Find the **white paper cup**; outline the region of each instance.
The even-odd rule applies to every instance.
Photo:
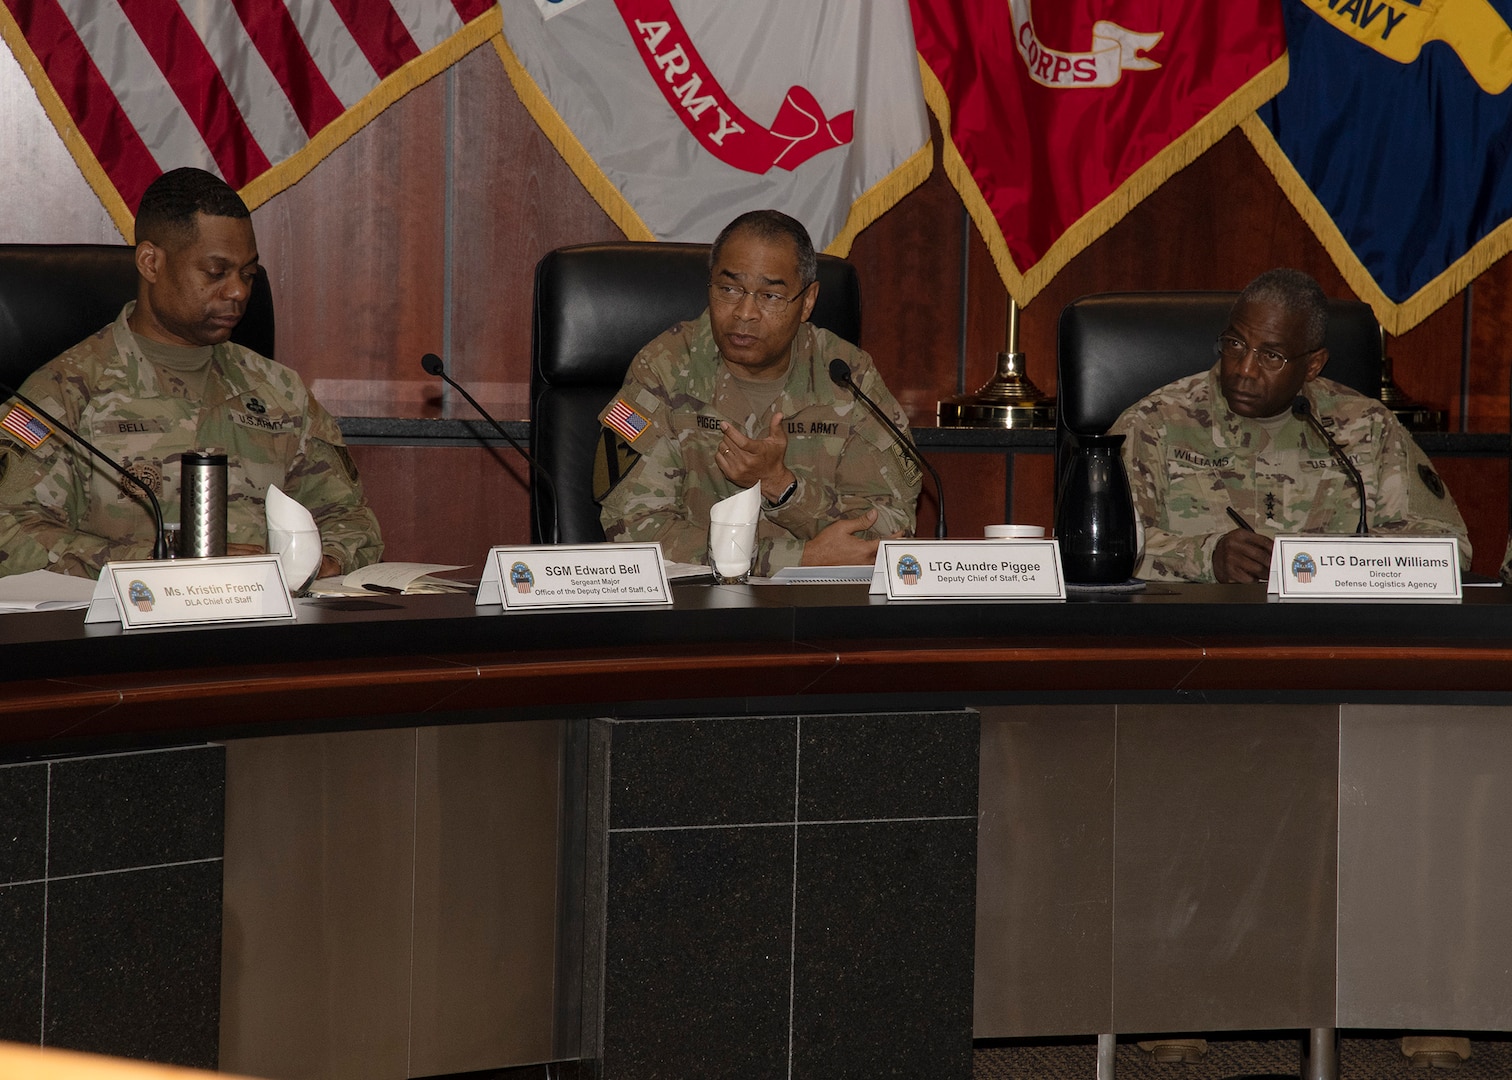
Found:
[[[744,580],[749,574],[755,553],[756,521],[740,523],[711,522],[709,547],[710,559],[717,576],[722,583],[734,583]]]
[[[1005,524],[986,525],[983,536],[988,539],[1015,539],[1042,538],[1046,535],[1044,526]]]

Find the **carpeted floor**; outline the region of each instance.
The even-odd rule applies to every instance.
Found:
[[[1115,1064],[1116,1080],[1226,1080],[1231,1077],[1272,1075],[1293,1077],[1300,1076],[1302,1032],[1287,1038],[1257,1038],[1255,1033],[1236,1038],[1209,1038],[1209,1054],[1197,1064],[1158,1064],[1131,1041],[1118,1042]],[[1378,1032],[1345,1033],[1340,1046],[1340,1080],[1504,1080],[1512,1076],[1512,1036],[1471,1034],[1473,1056],[1455,1070],[1414,1068],[1400,1052],[1400,1039]],[[1014,1041],[978,1044],[974,1057],[973,1080],[1095,1080],[1096,1040],[1088,1039],[1055,1043]]]

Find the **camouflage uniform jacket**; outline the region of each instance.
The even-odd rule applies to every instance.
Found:
[[[349,571],[381,558],[382,546],[377,521],[367,503],[334,419],[312,398],[296,372],[230,342],[214,347],[201,402],[187,400],[177,379],[141,357],[126,319],[136,305],[129,303],[116,321],[29,376],[20,392],[96,444],[106,454],[155,487],[168,524],[178,522],[179,455],[185,451],[211,449],[228,453],[227,542],[266,546],[265,491],[273,483],[310,510],[321,530],[323,550]],[[44,569],[96,577],[105,561],[150,558],[152,529],[151,505],[140,494],[126,495],[121,478],[61,432],[53,432],[36,451],[0,430],[0,575]]]
[[[697,320],[675,326],[645,347],[633,360],[619,395],[600,415],[600,421],[618,403],[632,412],[630,424],[643,429],[627,444],[641,456],[601,501],[601,518],[608,538],[617,541],[660,541],[667,559],[693,563],[706,562],[711,505],[740,490],[718,468],[715,456],[723,437],[718,424],[724,419],[748,435],[766,437],[773,412],[782,412],[788,436],[785,464],[797,478],[797,491],[779,508],[763,503],[753,572],[762,576],[800,562],[805,542],[831,523],[876,508],[879,517],[867,537],[913,532],[921,477],[917,467],[865,405],[829,380],[828,364],[836,356],[850,364],[855,382],[906,431],[907,420],[865,352],[811,323],[799,325],[784,386],[769,410],[758,416],[751,414],[738,385],[719,358],[706,310]]]
[[[1127,436],[1123,448],[1136,513],[1144,528],[1144,555],[1136,573],[1142,578],[1214,581],[1213,554],[1219,539],[1236,527],[1225,511],[1231,505],[1258,531],[1267,535],[1318,533],[1353,534],[1360,510],[1355,488],[1318,437],[1300,420],[1291,417],[1273,433],[1257,421],[1236,415],[1226,405],[1215,368],[1174,382],[1126,410],[1109,431]],[[1458,539],[1462,567],[1469,567],[1471,550],[1464,520],[1426,456],[1392,414],[1380,404],[1330,380],[1318,379],[1303,385],[1314,411],[1361,472],[1367,496],[1367,526],[1373,535],[1455,535]]]

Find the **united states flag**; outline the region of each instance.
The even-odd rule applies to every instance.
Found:
[[[219,174],[255,206],[293,182],[387,105],[499,31],[499,15],[493,0],[0,0],[0,29],[82,169],[125,233],[145,186],[167,169],[190,164]]]

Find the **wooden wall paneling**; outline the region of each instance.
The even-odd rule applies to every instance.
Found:
[[[1471,430],[1507,431],[1509,423],[1509,395],[1512,391],[1512,258],[1504,257],[1477,278],[1474,284],[1471,332]]]
[[[418,370],[419,355],[439,347],[442,333],[445,75],[416,88],[337,149],[307,176],[253,213],[261,253],[270,267],[277,311],[279,360],[295,368],[332,412],[361,414],[412,413],[429,381]]]
[[[361,474],[367,497],[378,517],[385,541],[385,560],[430,562],[465,565],[480,573],[487,549],[496,544],[525,544],[530,542],[525,464],[514,451],[485,447],[442,447],[359,445],[349,448]]]
[[[493,47],[477,49],[454,68],[452,161],[453,211],[451,242],[451,372],[488,406],[498,405],[502,417],[528,418],[533,277],[536,263],[551,250],[569,244],[624,240],[624,235],[587,192],[521,104]],[[452,411],[460,416],[466,404],[458,402]]]
[[[959,298],[962,292],[960,202],[941,169],[936,167],[929,179],[858,236],[848,257],[859,273],[863,308],[862,346],[874,357],[887,385],[915,426],[936,424],[937,401],[956,392],[959,331]]]
[[[1437,457],[1433,462],[1466,522],[1473,550],[1472,571],[1489,576],[1497,575],[1508,538],[1508,463],[1500,458],[1461,458]]]

